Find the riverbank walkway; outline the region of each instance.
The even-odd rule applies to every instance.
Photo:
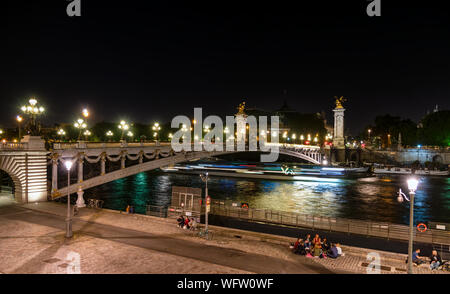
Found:
[[[285,237],[212,226],[215,237],[211,240],[205,240],[177,227],[174,219],[167,219],[135,214],[131,215],[105,209],[82,208],[74,219],[74,237],[69,241],[64,238],[66,208],[65,204],[50,202],[23,205],[7,203],[0,206],[0,273],[65,273],[73,264],[73,256],[79,256],[81,273],[179,273],[183,274],[196,273],[366,273],[367,254],[375,251],[346,246],[341,246],[346,255],[335,260],[329,259],[306,258],[291,253],[288,246],[294,239]],[[406,266],[404,262],[406,255],[377,251],[381,258],[381,273],[405,273]],[[446,273],[442,271],[430,271],[425,265],[414,269],[418,273]]]

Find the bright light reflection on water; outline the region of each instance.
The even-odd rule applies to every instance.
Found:
[[[398,203],[396,193],[400,187],[407,193],[406,176],[391,176],[387,177],[369,177],[357,179],[336,179],[336,181],[282,181],[233,178],[211,177],[208,184],[210,196],[214,199],[219,199],[237,202],[247,202],[253,208],[266,208],[276,210],[326,216],[382,221],[407,224],[409,220],[409,206],[408,202]],[[165,206],[170,205],[171,189],[173,185],[179,186],[204,187],[203,183],[198,175],[186,175],[158,172],[154,171],[139,174],[112,182],[86,191],[86,197],[91,198],[103,199],[106,208],[124,210],[128,204],[133,205],[138,213],[145,213],[146,204]],[[415,198],[415,221],[438,221],[450,223],[450,179],[437,177],[422,177]]]

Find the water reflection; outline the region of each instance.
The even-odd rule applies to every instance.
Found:
[[[396,193],[400,187],[407,192],[406,176],[391,176],[389,177],[369,177],[357,179],[338,179],[334,182],[314,181],[281,181],[233,178],[211,177],[208,183],[209,193],[213,199],[228,200],[238,202],[247,202],[252,208],[267,208],[277,210],[335,217],[339,217],[408,224],[409,220],[409,202],[398,203]],[[133,205],[137,213],[145,213],[146,204],[162,206],[170,206],[171,186],[188,186],[205,188],[199,176],[191,175],[172,174],[153,171],[139,174],[87,190],[85,195],[90,198],[103,199],[107,208],[124,210],[127,205]],[[415,199],[415,221],[437,221],[450,223],[450,178],[422,177]]]

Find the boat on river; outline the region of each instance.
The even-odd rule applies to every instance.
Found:
[[[426,169],[422,169],[416,170],[411,168],[389,167],[386,167],[382,168],[374,168],[374,173],[377,174],[390,174],[407,175],[411,175],[430,176],[449,176],[449,171],[432,170]]]
[[[368,175],[369,167],[352,168],[346,167],[331,167],[315,165],[291,165],[276,163],[257,164],[241,162],[234,162],[230,163],[208,163],[182,164],[160,169],[165,172],[175,172],[187,174],[197,174],[207,172],[213,176],[236,177],[280,180],[323,181],[332,181],[338,178],[355,177]]]

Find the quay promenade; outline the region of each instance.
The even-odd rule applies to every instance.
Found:
[[[377,252],[381,258],[381,273],[405,273],[405,263],[406,255],[376,250],[370,250],[342,245],[343,250],[346,254],[336,260],[309,258],[292,254],[287,246],[294,238],[213,226],[214,236],[213,240],[205,240],[177,227],[174,219],[124,213],[105,209],[82,208],[74,219],[74,239],[69,241],[64,239],[64,220],[67,206],[53,202],[33,204],[6,204],[0,207],[0,217],[4,224],[0,229],[2,241],[0,251],[8,253],[1,256],[0,273],[64,273],[71,264],[67,259],[67,255],[74,252],[80,256],[80,273],[367,273],[367,253]],[[430,271],[425,265],[414,269],[416,273],[446,273],[442,271]]]

